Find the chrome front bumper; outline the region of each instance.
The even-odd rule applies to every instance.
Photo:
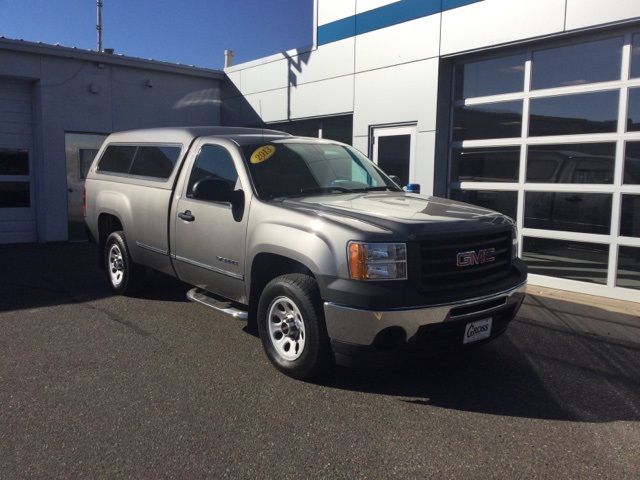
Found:
[[[474,299],[467,300],[445,305],[377,311],[358,309],[327,302],[323,304],[328,335],[331,339],[343,343],[355,345],[372,345],[377,335],[384,330],[391,327],[401,327],[405,332],[407,342],[413,337],[422,326],[466,319],[472,319],[482,316],[488,317],[495,313],[514,307],[515,313],[524,299],[526,282],[519,286],[504,292]]]

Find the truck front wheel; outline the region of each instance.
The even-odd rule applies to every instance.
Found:
[[[133,262],[129,252],[124,232],[117,231],[110,234],[107,239],[105,245],[105,268],[107,271],[109,283],[113,291],[120,295],[129,295],[139,290],[144,281],[145,271],[143,267]]]
[[[261,295],[258,307],[258,329],[263,346],[268,358],[276,368],[291,377],[301,379],[310,378],[325,372],[334,365],[334,359],[326,329],[318,287],[314,278],[304,274],[287,274],[275,278],[266,285]]]

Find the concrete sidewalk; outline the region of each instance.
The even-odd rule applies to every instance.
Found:
[[[529,285],[527,289],[528,296],[519,315],[519,319],[536,322],[584,335],[600,337],[604,340],[631,345],[640,345],[640,303],[636,303],[577,293]]]

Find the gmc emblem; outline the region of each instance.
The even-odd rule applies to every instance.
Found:
[[[461,252],[457,254],[456,261],[457,267],[466,267],[488,263],[495,261],[495,248],[488,248],[475,251]]]

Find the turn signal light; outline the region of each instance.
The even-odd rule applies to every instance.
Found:
[[[350,277],[353,279],[366,279],[364,268],[365,263],[364,258],[364,249],[363,245],[359,243],[351,242],[348,246],[348,253],[349,265]]]

